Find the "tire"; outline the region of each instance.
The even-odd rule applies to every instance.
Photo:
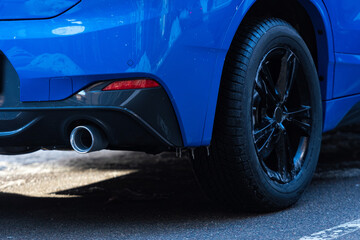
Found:
[[[286,208],[297,202],[312,179],[317,163],[320,150],[322,131],[322,109],[320,88],[316,68],[309,50],[305,43],[295,29],[288,23],[280,19],[270,18],[241,27],[233,41],[226,58],[220,87],[215,119],[212,141],[208,151],[204,148],[197,148],[193,162],[194,170],[202,187],[210,198],[235,209],[243,209],[259,211],[274,211]]]

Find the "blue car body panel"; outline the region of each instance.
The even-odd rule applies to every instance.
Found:
[[[323,0],[326,5],[331,21],[333,30],[335,47],[335,52],[339,53],[354,54],[360,54],[360,45],[358,44],[360,41],[360,2],[355,0]]]
[[[174,108],[181,132],[184,147],[203,146],[210,144],[223,65],[227,52],[240,24],[256,0],[166,0],[162,1],[140,0],[89,0],[43,1],[49,3],[57,3],[57,8],[37,9],[36,14],[25,7],[39,5],[36,0],[22,1],[3,1],[0,5],[0,11],[6,11],[0,22],[0,49],[11,63],[20,78],[20,101],[25,102],[50,102],[66,99],[98,81],[144,77],[157,80],[166,91]],[[342,1],[340,5],[334,0],[298,0],[310,17],[315,29],[318,48],[318,74],[324,79],[321,83],[322,97],[324,101],[324,130],[329,130],[335,127],[358,100],[356,94],[360,93],[360,59],[357,55],[360,51],[359,39],[360,25],[357,18],[360,13],[360,4],[353,0]],[[346,16],[341,14],[344,9],[350,13]]]
[[[333,29],[336,58],[336,66],[334,82],[334,87],[333,98],[337,98],[360,93],[360,71],[359,67],[360,59],[360,1],[348,0],[339,1],[333,0],[324,0],[330,15]]]
[[[201,145],[210,89],[213,78],[219,84],[222,66],[218,71],[217,76],[213,74],[218,58],[221,67],[227,51],[222,45],[224,38],[223,32],[227,29],[237,8],[236,1],[218,1],[210,6],[202,5],[201,1],[172,1],[171,3],[154,1],[143,1],[90,0],[82,2],[64,14],[53,19],[45,20],[1,22],[3,31],[0,37],[0,48],[11,62],[20,77],[21,101],[37,101],[60,100],[69,96],[96,81],[118,78],[127,78],[135,75],[153,77],[166,89],[176,111],[186,147]],[[61,79],[65,78],[61,88],[54,88]],[[56,90],[56,95],[49,94]]]

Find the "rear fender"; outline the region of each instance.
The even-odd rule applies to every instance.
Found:
[[[333,35],[329,16],[325,6],[321,0],[299,0],[299,2],[305,9],[310,17],[316,31],[317,42],[318,50],[318,74],[324,79],[321,83],[322,95],[323,100],[331,99],[332,97],[334,70],[334,52]],[[211,140],[217,101],[223,67],[218,67],[214,72],[211,84],[211,89],[204,130],[202,145],[209,145]],[[222,48],[228,50],[235,35],[237,30],[249,11],[256,1],[257,0],[244,0],[237,5],[237,10],[234,15],[225,35],[221,49]],[[224,66],[225,56],[219,56],[217,60],[216,66]]]

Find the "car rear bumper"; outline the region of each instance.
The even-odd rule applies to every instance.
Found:
[[[99,82],[78,92],[69,98],[61,101],[43,102],[19,102],[18,82],[13,79],[4,85],[0,110],[0,144],[1,148],[12,147],[40,148],[53,149],[70,149],[70,133],[76,127],[82,125],[93,125],[100,129],[104,134],[109,142],[108,149],[135,150],[150,152],[159,152],[184,145],[182,139],[176,116],[171,103],[165,91],[162,87],[143,89],[112,91],[102,91],[102,89],[112,81]]]

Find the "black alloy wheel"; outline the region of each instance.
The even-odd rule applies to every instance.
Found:
[[[316,167],[320,149],[322,130],[322,107],[319,81],[316,68],[311,54],[306,44],[297,31],[288,23],[280,19],[271,18],[245,24],[239,28],[226,57],[220,86],[212,140],[209,151],[204,148],[197,149],[193,163],[194,170],[201,185],[209,197],[227,207],[238,209],[261,211],[273,211],[288,207],[296,203],[310,182]]]
[[[265,56],[261,62],[255,80],[255,85],[253,93],[253,131],[254,141],[259,160],[263,169],[270,179],[282,184],[288,183],[297,177],[302,168],[308,146],[311,129],[311,103],[309,100],[309,87],[305,84],[296,84],[302,74],[297,72],[302,70],[300,61],[291,49],[284,47],[277,47],[269,51]],[[296,87],[297,93],[291,90]],[[298,91],[301,95],[297,94]]]

